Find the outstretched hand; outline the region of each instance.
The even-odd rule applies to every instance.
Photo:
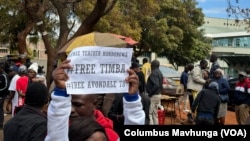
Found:
[[[128,94],[137,94],[138,92],[139,83],[139,79],[137,75],[133,70],[129,69],[128,71],[129,75],[125,80],[128,84],[129,82],[129,89]]]
[[[65,69],[70,69],[73,67],[69,64],[70,62],[70,60],[66,60],[64,61],[59,65],[58,66],[53,72],[53,76],[52,74],[55,84],[55,86],[61,89],[65,89],[66,88],[66,84],[65,84],[66,82],[69,78],[66,72],[65,73]]]

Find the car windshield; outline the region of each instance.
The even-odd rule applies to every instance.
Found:
[[[162,66],[162,64],[159,68],[162,73],[164,77],[173,78],[180,78],[181,74],[177,71],[173,69],[166,66]]]

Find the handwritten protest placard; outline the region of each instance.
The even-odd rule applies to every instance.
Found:
[[[130,68],[131,64],[132,53],[133,49],[131,48],[117,48],[111,47],[89,46],[85,46],[83,47],[75,48],[69,53],[67,59],[71,60],[70,64],[73,66],[73,69],[65,70],[69,76],[69,80],[66,83],[66,89],[68,94],[88,94],[109,93],[123,93],[128,92],[128,85],[125,81],[125,79],[128,75],[127,70]]]

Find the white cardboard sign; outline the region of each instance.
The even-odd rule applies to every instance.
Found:
[[[127,70],[130,68],[131,64],[132,53],[133,49],[131,48],[116,48],[112,47],[90,46],[85,46],[83,47],[79,47],[72,50],[68,55],[67,59],[71,60],[70,64],[73,66],[73,69],[65,70],[69,77],[69,79],[66,83],[66,89],[68,94],[86,94],[119,93],[123,93],[128,92],[128,85],[125,81],[125,79],[128,75]]]

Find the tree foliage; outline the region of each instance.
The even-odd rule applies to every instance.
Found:
[[[187,63],[194,62],[207,57],[211,49],[210,41],[203,36],[203,32],[197,29],[203,24],[204,15],[200,8],[196,8],[197,3],[193,0],[173,1],[168,0],[164,0],[165,4],[162,4],[160,13],[157,15],[157,19],[166,19],[167,24],[166,28],[165,42],[158,47],[162,49],[159,53],[160,54],[167,57],[171,64],[173,64],[176,68],[181,65],[186,65]],[[160,36],[160,40],[165,39]]]
[[[43,39],[48,57],[47,76],[47,83],[51,82],[51,74],[54,66],[54,62],[57,58],[57,51],[73,38],[94,31],[105,32],[109,32],[131,37],[141,43],[135,47],[135,54],[138,56],[144,53],[153,52],[167,57],[169,61],[177,67],[190,62],[194,62],[206,57],[211,49],[209,42],[203,35],[202,31],[198,31],[198,27],[202,25],[204,16],[201,9],[196,8],[196,4],[195,0],[111,0],[43,0],[22,0],[24,1],[14,0],[10,1],[0,0],[1,7],[0,14],[4,24],[0,25],[1,32],[0,39],[2,43],[13,43],[19,50],[20,54],[27,52],[25,41],[27,36],[31,37],[31,41],[36,42],[38,37]]]

